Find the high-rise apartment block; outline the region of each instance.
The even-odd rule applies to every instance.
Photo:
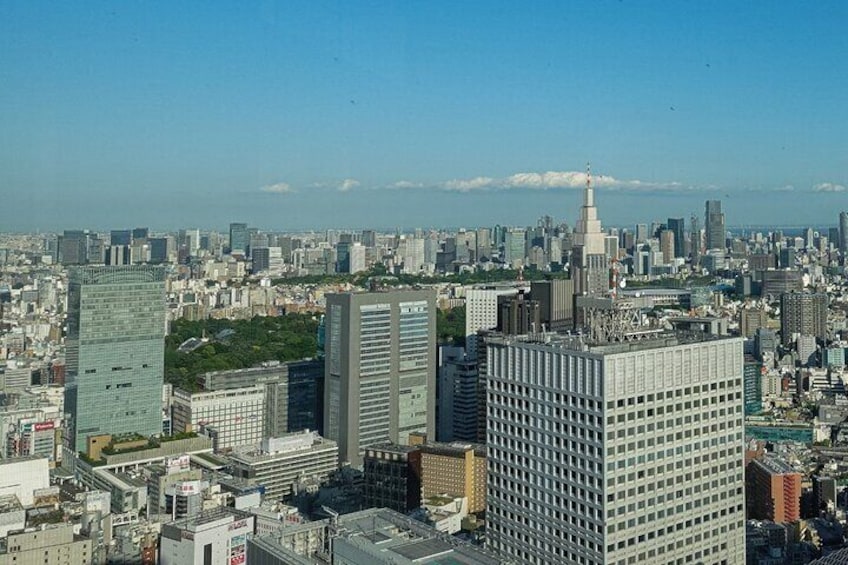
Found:
[[[576,337],[547,338],[543,343],[521,338],[490,339],[488,346],[488,492],[487,507],[488,543],[495,552],[521,563],[744,563],[744,462],[742,338],[688,337],[664,335],[631,342],[590,345]]]
[[[783,345],[792,344],[794,335],[812,336],[822,340],[826,338],[827,330],[828,296],[824,293],[814,293],[793,292],[781,294],[781,335]]]
[[[423,432],[433,437],[435,430],[436,363],[435,354],[435,292],[428,290],[394,290],[385,292],[327,294],[325,358],[325,401],[324,430],[326,437],[339,443],[339,462],[349,462],[356,467],[361,467],[363,453],[367,447],[388,441],[407,445],[410,432]]]
[[[800,520],[801,474],[790,467],[787,463],[775,458],[766,457],[751,461],[746,470],[746,496],[748,519],[769,520],[782,523]]]
[[[71,270],[69,276],[68,307],[67,365],[65,389],[65,410],[68,415],[66,446],[73,454],[84,450],[89,435],[135,433],[147,436],[162,433],[161,403],[163,379],[165,320],[165,271],[162,267],[142,266],[122,266],[118,267],[79,267]]]

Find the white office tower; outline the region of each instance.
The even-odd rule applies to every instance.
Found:
[[[594,190],[591,184],[591,175],[587,169],[583,206],[575,227],[573,244],[572,269],[572,278],[575,282],[575,291],[576,295],[605,296],[609,290],[609,269],[605,235],[603,232],[594,201]]]
[[[745,564],[744,520],[743,339],[701,335],[696,339],[666,334],[631,342],[591,346],[575,338],[554,338],[543,344],[515,338],[492,339],[488,348],[488,490],[487,505],[488,545],[502,556],[523,563],[604,564],[661,563]]]
[[[521,287],[511,284],[501,285],[483,285],[467,289],[465,295],[466,313],[465,324],[466,350],[468,359],[472,361],[477,360],[477,331],[482,330],[489,330],[497,327],[498,321],[498,297],[503,296],[509,296],[517,294]]]

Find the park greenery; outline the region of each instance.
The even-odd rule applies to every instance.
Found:
[[[457,307],[449,310],[437,310],[437,335],[439,344],[447,344],[465,347],[465,318],[466,311],[465,307]]]
[[[165,344],[165,381],[185,390],[194,391],[198,389],[195,377],[207,372],[252,367],[268,361],[278,361],[283,362],[315,357],[317,352],[317,338],[318,316],[311,314],[289,314],[277,317],[256,317],[245,320],[210,319],[195,321],[180,319],[173,322]],[[179,346],[189,338],[208,338],[208,342],[189,352],[178,352]]]
[[[450,283],[462,285],[514,281],[523,276],[524,280],[541,280],[547,278],[567,277],[566,273],[548,273],[530,268],[525,269],[521,272],[516,269],[500,269],[467,271],[442,275],[388,274],[385,267],[381,264],[377,264],[369,270],[354,274],[335,274],[277,278],[272,280],[272,284],[281,286],[292,285],[351,284],[351,285],[366,288],[374,281],[383,286],[407,286],[426,285]]]

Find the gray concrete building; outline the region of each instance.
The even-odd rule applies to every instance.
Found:
[[[487,508],[488,546],[502,557],[529,564],[570,563],[598,564],[627,563],[676,563],[743,564],[745,559],[743,388],[742,339],[702,335],[689,341],[680,336],[663,335],[638,341],[591,346],[578,338],[549,338],[543,343],[520,338],[491,338],[488,347],[488,481]]]
[[[368,446],[388,441],[407,445],[410,432],[424,432],[433,437],[435,430],[436,363],[435,354],[435,292],[431,290],[392,290],[383,292],[327,294],[325,361],[325,400],[324,431],[326,437],[338,442],[340,463],[348,462],[355,467],[361,467],[363,453]]]

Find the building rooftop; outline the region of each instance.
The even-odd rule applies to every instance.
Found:
[[[789,464],[779,459],[772,457],[766,457],[762,459],[754,460],[755,463],[757,463],[770,473],[773,474],[792,474],[796,472]]]
[[[364,558],[369,557],[373,563],[448,565],[498,565],[505,562],[495,555],[452,536],[441,533],[428,525],[387,509],[369,509],[314,523],[285,526],[274,533],[256,538],[255,542],[285,558],[286,562],[310,564],[327,563],[319,555],[296,555],[281,542],[290,534],[323,526],[334,540],[331,547],[353,546]]]

